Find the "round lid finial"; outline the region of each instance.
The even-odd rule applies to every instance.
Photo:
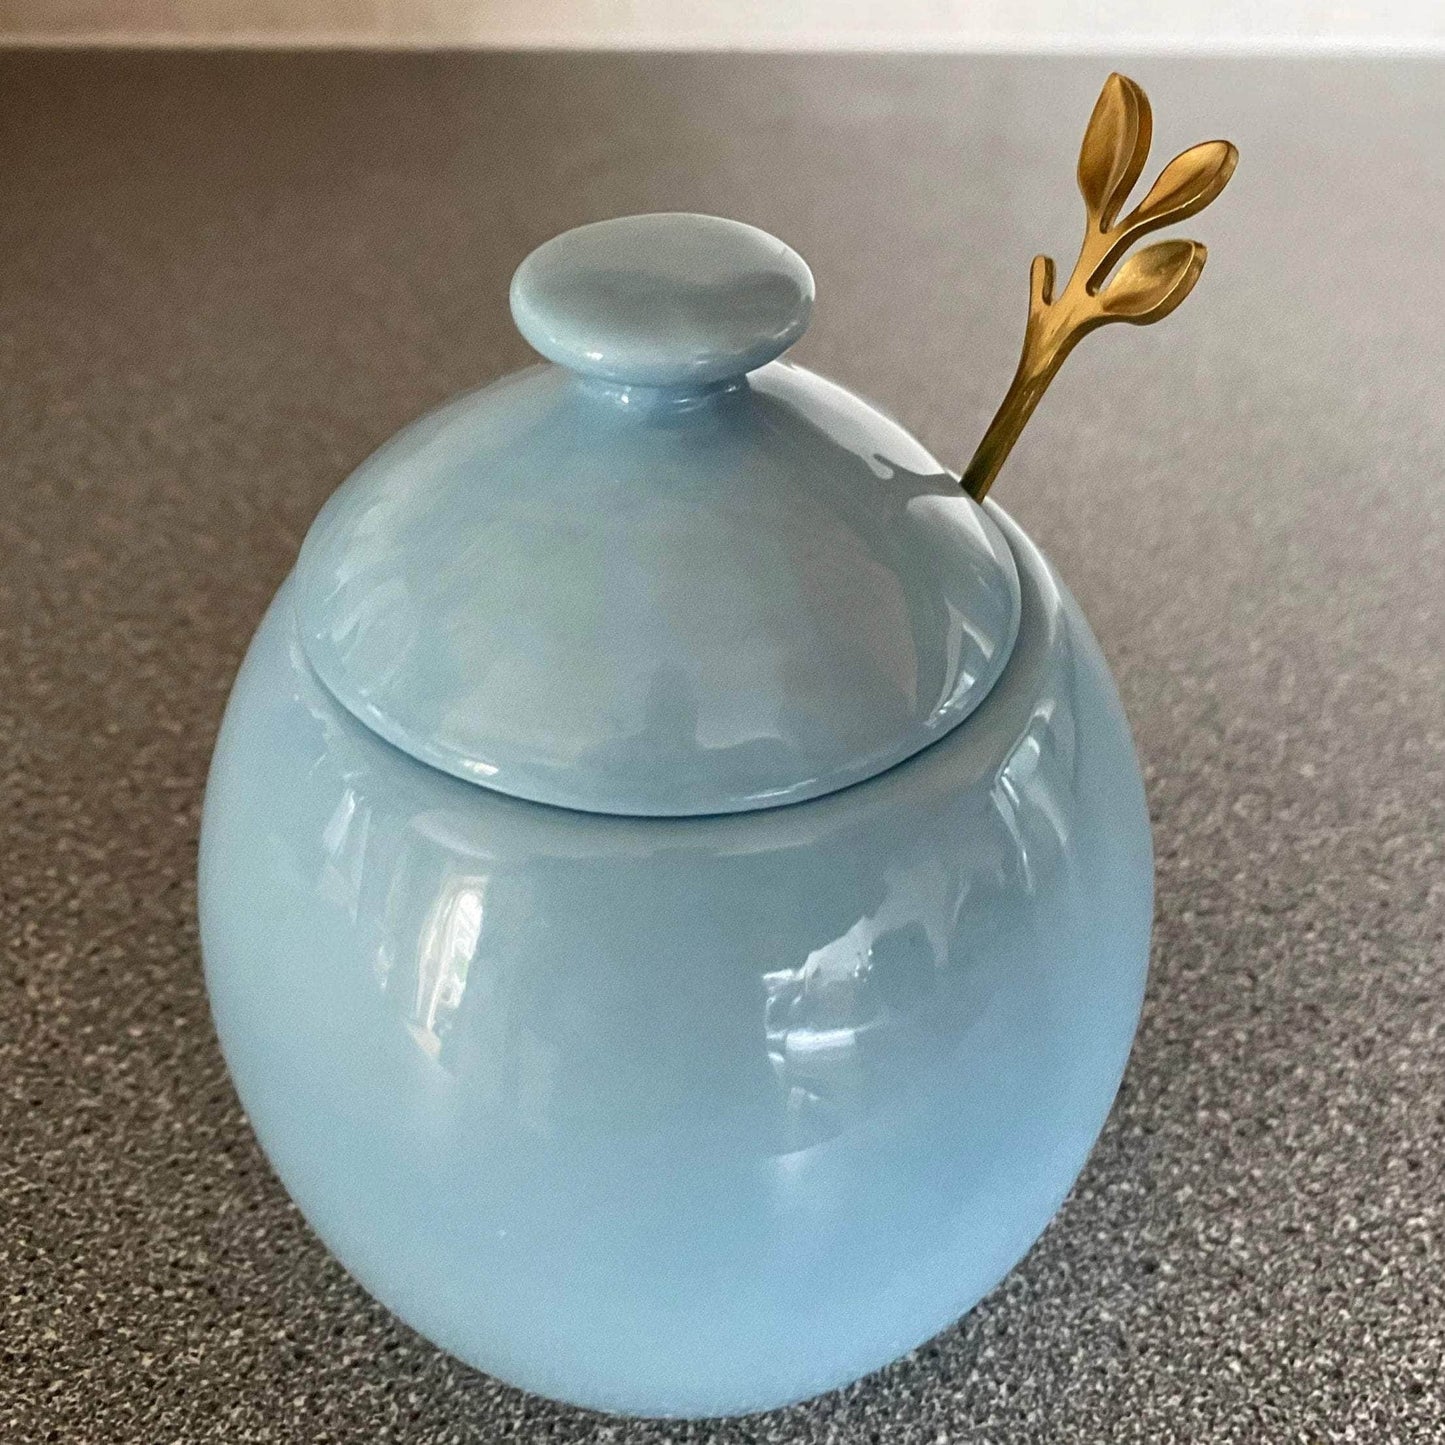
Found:
[[[668,387],[715,383],[756,369],[783,353],[806,330],[814,296],[813,276],[803,259],[786,244],[749,224],[686,212],[620,217],[580,227],[550,240],[532,252],[515,272],[510,293],[512,315],[525,340],[549,359],[575,371],[620,384]]]

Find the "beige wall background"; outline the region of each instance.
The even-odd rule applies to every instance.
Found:
[[[1445,0],[1382,0],[1378,3],[1323,3],[1319,0],[1045,0],[0,0],[0,42],[40,44],[169,44],[797,49],[1250,50],[1445,50]]]

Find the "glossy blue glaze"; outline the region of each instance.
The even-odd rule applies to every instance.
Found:
[[[511,310],[520,331],[542,355],[575,371],[621,384],[694,389],[750,372],[783,353],[807,328],[814,296],[813,276],[800,256],[781,241],[750,225],[717,217],[684,212],[620,217],[571,230],[543,244],[520,265],[511,285]]]
[[[882,771],[931,743],[969,716],[1002,670],[1018,626],[1018,583],[1012,556],[993,522],[905,430],[842,388],[784,362],[702,391],[617,386],[539,366],[464,397],[403,431],[337,490],[312,527],[298,565],[295,593],[303,642],[320,677],[360,720],[417,758],[505,793],[612,815],[698,815],[756,809],[818,796]]]
[[[388,745],[337,704],[306,663],[288,584],[258,631],[227,710],[207,792],[199,894],[206,973],[219,1035],[245,1108],[276,1170],[318,1233],[366,1287],[429,1338],[480,1368],[544,1394],[620,1413],[704,1415],[763,1409],[844,1383],[903,1354],[962,1314],[1021,1257],[1062,1200],[1107,1115],[1135,1029],[1147,961],[1153,875],[1143,790],[1125,719],[1096,642],[1046,563],[1001,511],[987,508],[1018,561],[1023,616],[1009,664],[966,723],[870,781],[799,805],[710,818],[613,818],[539,806],[449,777]]]

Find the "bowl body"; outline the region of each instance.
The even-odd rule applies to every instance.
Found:
[[[1105,1119],[1134,1036],[1146,970],[1152,905],[1151,845],[1140,774],[1119,700],[1089,628],[1039,552],[999,509],[989,506],[1017,560],[1023,599],[1020,633],[1005,672],[969,721],[889,772],[808,803],[730,816],[641,819],[575,813],[498,794],[426,767],[370,733],[326,692],[302,658],[288,583],[259,628],[229,703],[207,788],[199,896],[206,975],[217,1029],[243,1105],[273,1166],[319,1235],[360,1282],[422,1334],[474,1366],[541,1394],[621,1414],[702,1416],[766,1409],[843,1384],[907,1352],[969,1310],[1023,1255],[1065,1197]]]

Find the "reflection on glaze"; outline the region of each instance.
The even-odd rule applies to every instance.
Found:
[[[208,791],[202,850],[202,933],[214,1017],[243,1102],[276,1169],[320,1235],[362,1282],[424,1334],[477,1366],[541,1393],[625,1412],[707,1414],[764,1408],[845,1382],[914,1346],[968,1309],[1024,1252],[1062,1199],[1105,1117],[1135,1028],[1147,954],[1152,878],[1142,788],[1123,718],[1095,642],[1039,555],[1001,512],[991,509],[1019,560],[1024,616],[1011,663],[969,722],[895,769],[845,791],[794,806],[711,818],[639,819],[571,813],[491,792],[420,765],[358,725],[307,668],[285,588],[256,638],[229,708]]]

